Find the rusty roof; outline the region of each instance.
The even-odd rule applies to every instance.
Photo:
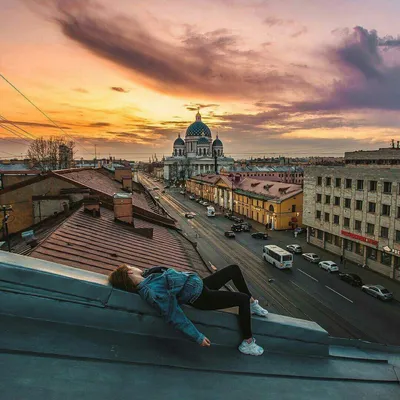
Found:
[[[115,221],[113,212],[101,206],[101,217],[94,217],[84,212],[83,206],[71,216],[62,224],[44,241],[29,254],[33,257],[55,262],[74,267],[104,274],[107,274],[119,265],[124,263],[144,269],[154,266],[162,266],[171,267],[183,271],[194,271],[204,276],[208,275],[208,271],[196,250],[191,243],[174,229],[170,229],[145,221],[135,218],[134,223],[136,228],[153,228],[153,238],[149,239],[132,231],[131,227]]]

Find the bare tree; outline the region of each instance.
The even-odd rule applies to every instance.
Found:
[[[170,177],[169,177],[172,182],[178,178],[178,163],[175,161],[170,167]]]
[[[191,177],[193,173],[193,165],[189,159],[187,158],[179,160],[179,176],[181,180],[184,180]]]
[[[27,153],[29,158],[43,171],[68,168],[72,166],[75,143],[64,138],[54,137],[53,136],[47,139],[41,137],[35,140],[31,143]]]

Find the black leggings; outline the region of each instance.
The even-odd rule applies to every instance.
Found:
[[[235,265],[230,265],[203,279],[203,290],[201,294],[192,305],[195,309],[210,310],[222,309],[239,306],[239,320],[244,340],[252,337],[251,324],[250,303],[251,293],[250,293],[239,266]],[[223,291],[218,290],[231,279],[239,292]]]

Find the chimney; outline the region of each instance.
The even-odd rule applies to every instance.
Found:
[[[128,176],[132,176],[132,172],[130,167],[116,167],[115,170],[114,174],[115,180],[122,183],[122,178]]]
[[[123,189],[127,190],[131,192],[132,190],[132,176],[123,176],[122,179],[122,185]]]
[[[99,197],[94,196],[90,196],[84,199],[84,212],[90,214],[94,217],[100,217],[100,202]]]
[[[113,198],[114,212],[114,219],[125,222],[133,225],[133,213],[132,196],[131,194],[122,192],[123,193],[118,193],[114,194]]]

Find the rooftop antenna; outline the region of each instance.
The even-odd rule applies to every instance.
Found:
[[[397,147],[399,150],[400,146],[400,142],[398,139],[397,143]]]
[[[392,148],[395,148],[394,139],[391,139],[391,142]]]

